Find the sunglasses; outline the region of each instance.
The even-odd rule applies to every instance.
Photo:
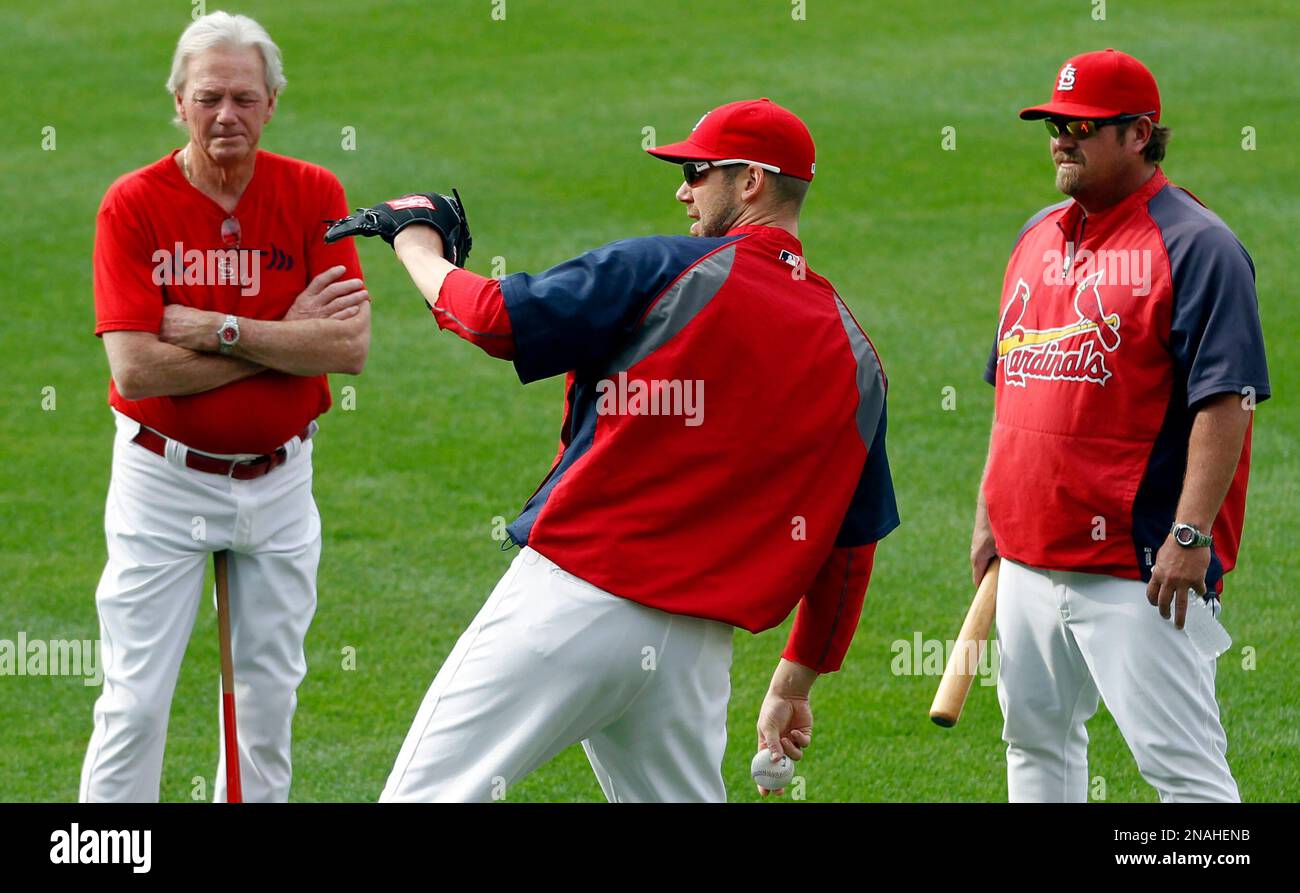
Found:
[[[682,164],[683,175],[687,185],[693,186],[703,179],[711,168],[722,167],[743,164],[754,164],[763,169],[775,173],[781,173],[780,168],[775,166],[743,159],[726,159],[717,161],[687,161]]]
[[[242,235],[240,221],[232,215],[221,222],[220,233],[223,246],[228,249],[239,249]]]
[[[220,234],[223,246],[227,252],[232,251],[239,253],[242,235],[240,221],[232,215],[223,220],[220,229]],[[227,254],[220,257],[218,264],[218,284],[237,284],[235,261]]]
[[[1063,131],[1075,139],[1080,140],[1088,139],[1096,134],[1101,127],[1136,119],[1156,113],[1152,111],[1144,113],[1125,115],[1111,118],[1099,119],[1082,119],[1070,120],[1046,118],[1044,122],[1049,133],[1053,138],[1059,137]]]

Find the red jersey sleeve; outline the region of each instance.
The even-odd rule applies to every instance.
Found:
[[[119,190],[113,186],[106,195],[97,214],[93,261],[93,285],[96,316],[95,335],[118,330],[159,332],[164,308],[162,286],[155,281],[154,271],[160,261],[154,260],[149,233],[143,228]]]
[[[821,673],[834,672],[840,668],[857,627],[871,573],[877,543],[835,548],[824,563],[809,590],[801,600],[792,631],[782,656]]]
[[[347,268],[343,278],[363,278],[355,239],[344,239],[328,245],[323,238],[327,220],[336,220],[348,216],[349,209],[344,190],[337,177],[322,169],[321,173],[323,180],[319,193],[323,201],[316,216],[318,221],[314,238],[310,238],[306,247],[306,254],[309,280],[331,267],[341,265]]]
[[[438,326],[453,333],[495,357],[512,361],[515,354],[514,336],[499,280],[481,276],[463,269],[455,269],[445,278],[437,300],[431,309]]]

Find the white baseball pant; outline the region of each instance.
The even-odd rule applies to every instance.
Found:
[[[721,769],[725,749],[733,628],[725,623],[663,612],[613,595],[567,572],[529,546],[522,549],[444,663],[425,696],[381,796],[381,802],[508,800],[510,786],[569,746],[581,741],[606,798],[612,802],[723,802],[726,798]]]
[[[290,740],[297,688],[307,671],[303,643],[316,606],[316,574],[320,551],[320,519],[312,494],[312,441],[290,440],[286,463],[264,476],[246,481],[186,468],[184,445],[168,440],[165,458],[131,442],[140,424],[115,411],[117,430],[105,515],[108,560],[95,595],[100,619],[104,684],[94,709],[94,728],[81,773],[81,802],[157,802],[168,720],[177,674],[196,618],[205,573],[212,551],[228,549],[232,647],[242,786],[246,802],[287,801],[291,777]],[[214,800],[225,800],[224,747],[214,786]]]
[[[1086,722],[1104,700],[1146,781],[1156,788],[1162,802],[1240,801],[1238,790],[1226,760],[1227,743],[1215,697],[1215,662],[1199,658],[1188,637],[1147,602],[1145,582],[1102,575],[1034,569],[1002,558],[997,596],[996,621],[999,655],[998,694],[1004,717],[1009,799],[1013,802],[1085,802],[1089,791]]]

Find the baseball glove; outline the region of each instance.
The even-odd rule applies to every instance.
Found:
[[[327,243],[351,236],[380,236],[391,246],[396,235],[407,226],[418,224],[430,225],[440,232],[444,245],[444,257],[457,266],[463,267],[472,245],[472,239],[459,193],[454,188],[452,197],[436,193],[422,193],[410,194],[384,202],[370,208],[359,208],[349,216],[339,220],[326,221],[329,225],[324,237]]]

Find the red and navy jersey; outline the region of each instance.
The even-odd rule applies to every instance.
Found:
[[[1030,566],[1148,580],[1155,556],[1168,535],[1180,497],[1193,418],[1204,400],[1228,392],[1259,402],[1271,396],[1251,258],[1227,226],[1188,192],[1174,186],[1158,170],[1145,185],[1105,212],[1085,214],[1074,200],[1054,205],[1034,215],[1021,232],[1006,270],[998,331],[984,377],[996,387],[996,411],[984,494],[999,553]],[[1213,527],[1214,543],[1206,584],[1221,591],[1223,575],[1235,566],[1243,523],[1250,453],[1249,428],[1238,468]]]
[[[780,624],[807,593],[835,588],[818,573],[831,566],[857,590],[832,603],[822,620],[810,609],[807,624],[818,626],[818,645],[806,636],[797,653],[818,669],[835,669],[855,625],[872,556],[870,549],[830,561],[833,553],[874,543],[899,524],[886,451],[886,378],[871,343],[827,280],[808,270],[797,238],[779,228],[746,225],[718,238],[650,237],[615,241],[536,275],[513,274],[498,284],[508,320],[490,309],[491,284],[461,270],[449,276],[434,311],[442,324],[499,356],[510,356],[523,383],[566,374],[566,408],[559,453],[550,471],[508,530],[515,543],[530,545],[566,570],[603,589],[660,610],[718,620],[756,632]],[[513,348],[492,347],[493,338],[513,341]]]

